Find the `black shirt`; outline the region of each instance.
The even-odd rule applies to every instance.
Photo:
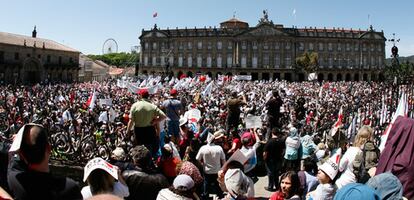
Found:
[[[268,115],[275,117],[279,116],[280,112],[280,108],[283,104],[283,101],[279,98],[272,98],[266,103],[266,107],[268,111]]]
[[[130,200],[137,199],[156,199],[158,193],[161,189],[169,187],[168,179],[163,175],[159,173],[154,172],[148,173],[141,171],[141,169],[135,170],[126,170],[122,174],[129,189],[130,195],[125,199]]]
[[[266,144],[264,148],[264,151],[267,152],[267,161],[282,161],[285,147],[285,143],[284,139],[280,138],[271,138]]]
[[[14,198],[18,200],[33,199],[58,200],[83,199],[79,187],[76,182],[69,178],[61,177],[57,177],[49,173],[33,171],[29,170],[22,171],[22,169],[18,162],[14,159],[13,159],[8,172],[8,184]]]

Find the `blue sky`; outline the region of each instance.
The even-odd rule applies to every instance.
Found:
[[[26,35],[30,35],[34,25],[37,25],[38,37],[51,39],[69,46],[87,54],[101,54],[104,41],[109,38],[113,38],[118,42],[119,50],[129,52],[132,46],[138,45],[138,39],[142,29],[149,29],[153,27],[155,22],[161,28],[219,26],[219,23],[228,19],[236,12],[236,17],[249,23],[250,26],[256,26],[259,19],[262,15],[262,10],[267,9],[271,20],[278,24],[282,24],[286,27],[296,26],[301,27],[343,27],[347,29],[367,29],[369,25],[368,14],[375,30],[384,30],[385,36],[390,39],[394,32],[401,41],[398,45],[400,50],[400,56],[414,55],[414,0],[397,0],[393,1],[375,0],[258,0],[117,0],[25,0],[1,0],[0,25],[0,31]],[[388,58],[391,44],[387,42],[386,50]],[[156,19],[152,16],[155,12],[159,13]],[[292,13],[296,9],[296,18]]]

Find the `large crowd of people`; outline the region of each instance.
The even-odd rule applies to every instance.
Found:
[[[0,199],[83,199],[94,198],[102,194],[112,194],[105,198],[138,199],[254,199],[259,165],[264,165],[268,179],[266,190],[273,192],[269,199],[391,199],[414,198],[413,173],[412,153],[403,153],[399,145],[404,145],[405,150],[413,150],[414,140],[409,128],[414,122],[408,119],[402,124],[401,118],[395,119],[401,108],[401,99],[405,99],[403,109],[404,117],[412,117],[413,111],[414,86],[374,82],[296,82],[274,81],[239,81],[226,76],[214,81],[204,75],[194,78],[185,77],[177,78],[146,77],[139,79],[124,79],[87,83],[22,86],[9,85],[0,87],[0,120],[1,148]],[[78,183],[70,178],[57,176],[49,171],[50,159],[73,161],[84,167],[83,183]],[[65,144],[58,138],[65,136],[64,142],[76,147],[74,151],[63,152]],[[109,157],[99,151],[102,145],[110,152]],[[89,149],[85,138],[89,138],[95,148]],[[395,137],[405,137],[405,142]],[[389,133],[384,140],[383,132]]]

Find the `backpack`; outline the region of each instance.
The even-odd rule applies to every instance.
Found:
[[[375,167],[371,164],[374,160],[377,164],[379,156],[380,153],[377,147],[371,150],[367,150],[367,144],[373,142],[368,141],[364,146],[361,153],[356,157],[353,163],[354,171],[354,175],[355,173],[357,183],[360,183],[365,184],[371,177],[368,172],[370,168]]]

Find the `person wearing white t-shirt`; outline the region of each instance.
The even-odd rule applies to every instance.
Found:
[[[224,131],[216,131],[210,139],[209,143],[201,147],[196,157],[197,160],[203,165],[204,173],[204,184],[202,197],[207,199],[210,193],[209,188],[212,184],[216,194],[221,198],[223,198],[223,193],[220,188],[217,180],[218,176],[218,172],[221,168],[225,161],[225,155],[222,147],[218,144],[222,143],[222,139],[224,136]]]
[[[355,138],[355,140],[353,146],[348,149],[342,157],[339,164],[339,171],[342,172],[341,176],[337,179],[335,183],[338,188],[339,189],[344,186],[350,183],[354,183],[357,181],[354,173],[353,162],[355,159],[358,153],[362,152],[362,148],[365,143],[371,139],[372,139],[373,131],[371,127],[367,126],[363,126],[358,132],[358,133]]]
[[[258,179],[252,172],[254,171],[252,171],[255,167],[257,163],[257,158],[256,151],[260,144],[259,141],[260,141],[258,136],[256,132],[254,130],[254,133],[248,132],[243,133],[243,134],[241,139],[243,147],[239,150],[247,157],[247,161],[244,165],[244,173],[248,176],[252,178],[252,180],[256,182]]]

